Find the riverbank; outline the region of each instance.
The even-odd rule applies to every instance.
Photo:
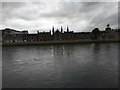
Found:
[[[7,43],[2,43],[2,46],[11,46],[18,45],[16,46],[21,45],[43,45],[56,44],[68,44],[81,43],[81,44],[84,43],[107,43],[116,42],[120,42],[120,40],[76,40],[74,41],[48,41],[34,42],[15,42],[9,43],[11,42]]]

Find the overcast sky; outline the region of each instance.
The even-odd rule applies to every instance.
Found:
[[[105,25],[110,24],[112,28],[118,28],[118,3],[116,2],[69,2],[71,1],[65,2],[44,2],[40,1],[42,2],[4,2],[0,3],[1,4],[2,4],[2,12],[2,24],[0,24],[0,28],[8,28],[6,27],[13,28],[19,30],[27,30],[31,33],[38,31],[36,30],[43,31],[49,31],[54,25],[56,30],[58,27],[59,29],[62,25],[65,31],[66,29],[67,24],[71,30],[78,31],[76,32],[90,31],[97,27],[98,28],[101,30],[102,30],[107,26]]]

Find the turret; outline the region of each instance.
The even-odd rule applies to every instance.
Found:
[[[107,31],[111,31],[111,28],[109,24],[107,24],[107,26],[105,30]]]
[[[111,25],[107,24],[107,28],[110,28],[110,26]]]

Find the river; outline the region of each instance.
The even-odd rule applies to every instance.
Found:
[[[117,88],[118,86],[118,50],[120,50],[120,44],[118,43],[96,43],[91,44],[70,44],[52,45],[22,46],[7,46],[2,47],[2,87],[5,88]]]

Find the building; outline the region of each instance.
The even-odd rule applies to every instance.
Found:
[[[93,32],[78,32],[70,31],[69,27],[67,25],[66,31],[63,30],[62,25],[60,29],[61,30],[57,29],[55,30],[53,25],[52,30],[48,31],[50,32],[44,32],[46,31],[40,32],[38,30],[36,34],[29,34],[27,30],[23,31],[18,31],[13,29],[7,28],[6,27],[3,31],[2,29],[2,42],[5,43],[13,43],[18,42],[16,43],[25,42],[23,43],[30,42],[28,43],[35,42],[33,43],[39,42],[54,41],[74,41],[89,40],[110,40],[108,39],[113,40],[120,40],[120,29],[112,29],[109,24],[108,24],[106,28],[104,29],[106,30],[100,31],[99,28],[95,28],[95,29],[91,31]]]
[[[2,30],[2,41],[3,43],[14,42],[23,42],[23,35],[25,34],[29,34],[28,31],[18,31],[13,29],[7,28],[6,28]]]

